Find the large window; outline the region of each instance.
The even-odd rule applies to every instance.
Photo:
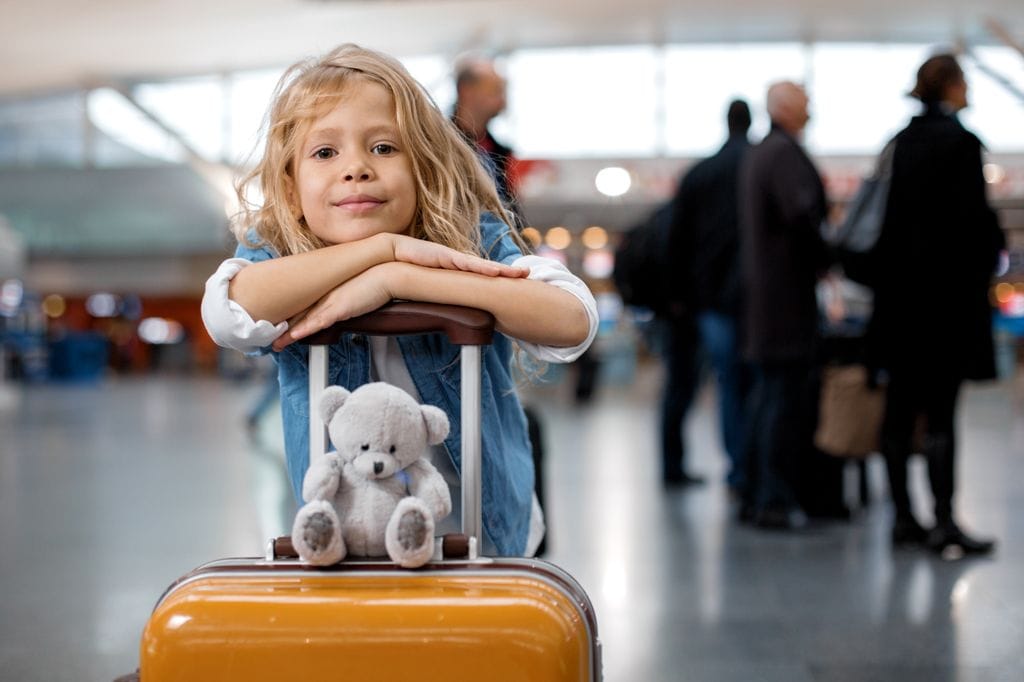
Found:
[[[818,154],[855,154],[874,153],[880,150],[891,136],[905,125],[910,115],[919,111],[919,103],[907,95],[914,85],[917,69],[930,52],[925,46],[853,44],[818,44],[812,48],[810,84],[812,123],[808,126],[806,144]]]
[[[741,45],[701,45],[670,47],[665,52],[665,125],[666,153],[675,156],[700,156],[713,152],[721,145],[727,134],[725,115],[729,102],[737,97],[746,100],[754,116],[751,134],[756,139],[767,133],[769,123],[764,106],[765,93],[769,84],[782,79],[805,82],[807,70],[804,47],[796,44]]]
[[[594,157],[646,157],[658,154],[658,75],[660,68],[659,53],[651,46],[578,49],[532,50],[518,52],[510,57],[508,66],[509,86],[509,128],[519,155],[537,158]]]
[[[917,68],[932,49],[926,45],[817,43],[813,44],[746,43],[741,44],[602,47],[526,50],[511,53],[499,61],[509,79],[508,110],[493,123],[492,130],[525,158],[632,158],[702,156],[715,150],[726,136],[724,113],[731,98],[746,98],[755,116],[751,136],[756,140],[768,130],[763,96],[769,83],[785,78],[807,84],[813,114],[804,140],[814,155],[874,154],[920,107],[907,95]],[[183,162],[187,157],[184,145],[207,160],[244,164],[259,147],[264,115],[283,68],[137,84],[124,94],[108,89],[52,95],[44,98],[0,100],[0,165],[109,166]],[[1024,153],[1024,58],[1007,47],[978,48],[961,59],[969,81],[971,106],[962,115],[963,122],[980,136],[991,151]],[[412,74],[424,85],[447,116],[455,99],[451,60],[438,54],[402,58]]]
[[[970,105],[961,118],[969,128],[975,131],[990,150],[1024,152],[1024,56],[1011,48],[976,48],[968,57],[961,60],[969,83],[968,98]]]

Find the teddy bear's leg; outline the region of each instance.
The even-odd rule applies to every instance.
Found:
[[[315,500],[303,506],[296,515],[292,531],[292,542],[301,559],[313,565],[328,565],[336,563],[345,557],[346,549],[341,533],[341,525],[334,509],[329,502],[322,500]]]
[[[393,561],[402,567],[411,568],[422,566],[432,557],[434,548],[434,521],[429,509],[424,502],[414,497],[406,497],[399,502],[387,525],[385,537],[388,554]]]

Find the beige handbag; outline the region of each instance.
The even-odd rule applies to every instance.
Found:
[[[828,454],[839,457],[865,457],[879,450],[880,435],[885,406],[885,388],[869,385],[867,369],[862,365],[850,364],[846,365],[827,366],[823,369],[819,408],[819,420],[814,440],[817,447]]]

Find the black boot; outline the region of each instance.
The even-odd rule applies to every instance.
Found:
[[[990,539],[984,539],[970,536],[965,533],[952,521],[948,521],[937,526],[929,533],[927,543],[930,549],[939,554],[943,553],[948,549],[957,549],[965,555],[987,555],[995,549],[995,541]]]
[[[923,527],[919,523],[912,515],[908,514],[904,515],[898,514],[894,522],[891,535],[893,546],[908,546],[917,545],[924,546],[927,542],[929,538],[929,532]]]

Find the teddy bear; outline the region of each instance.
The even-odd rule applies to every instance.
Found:
[[[373,382],[351,391],[337,385],[326,388],[318,407],[335,450],[314,458],[303,479],[304,504],[298,511],[292,529],[292,542],[301,559],[313,565],[331,565],[350,555],[362,557],[388,557],[401,567],[414,568],[426,563],[434,553],[434,525],[451,512],[451,496],[444,478],[428,460],[428,446],[442,443],[449,432],[449,420],[443,409],[421,404],[401,388],[382,382]]]

